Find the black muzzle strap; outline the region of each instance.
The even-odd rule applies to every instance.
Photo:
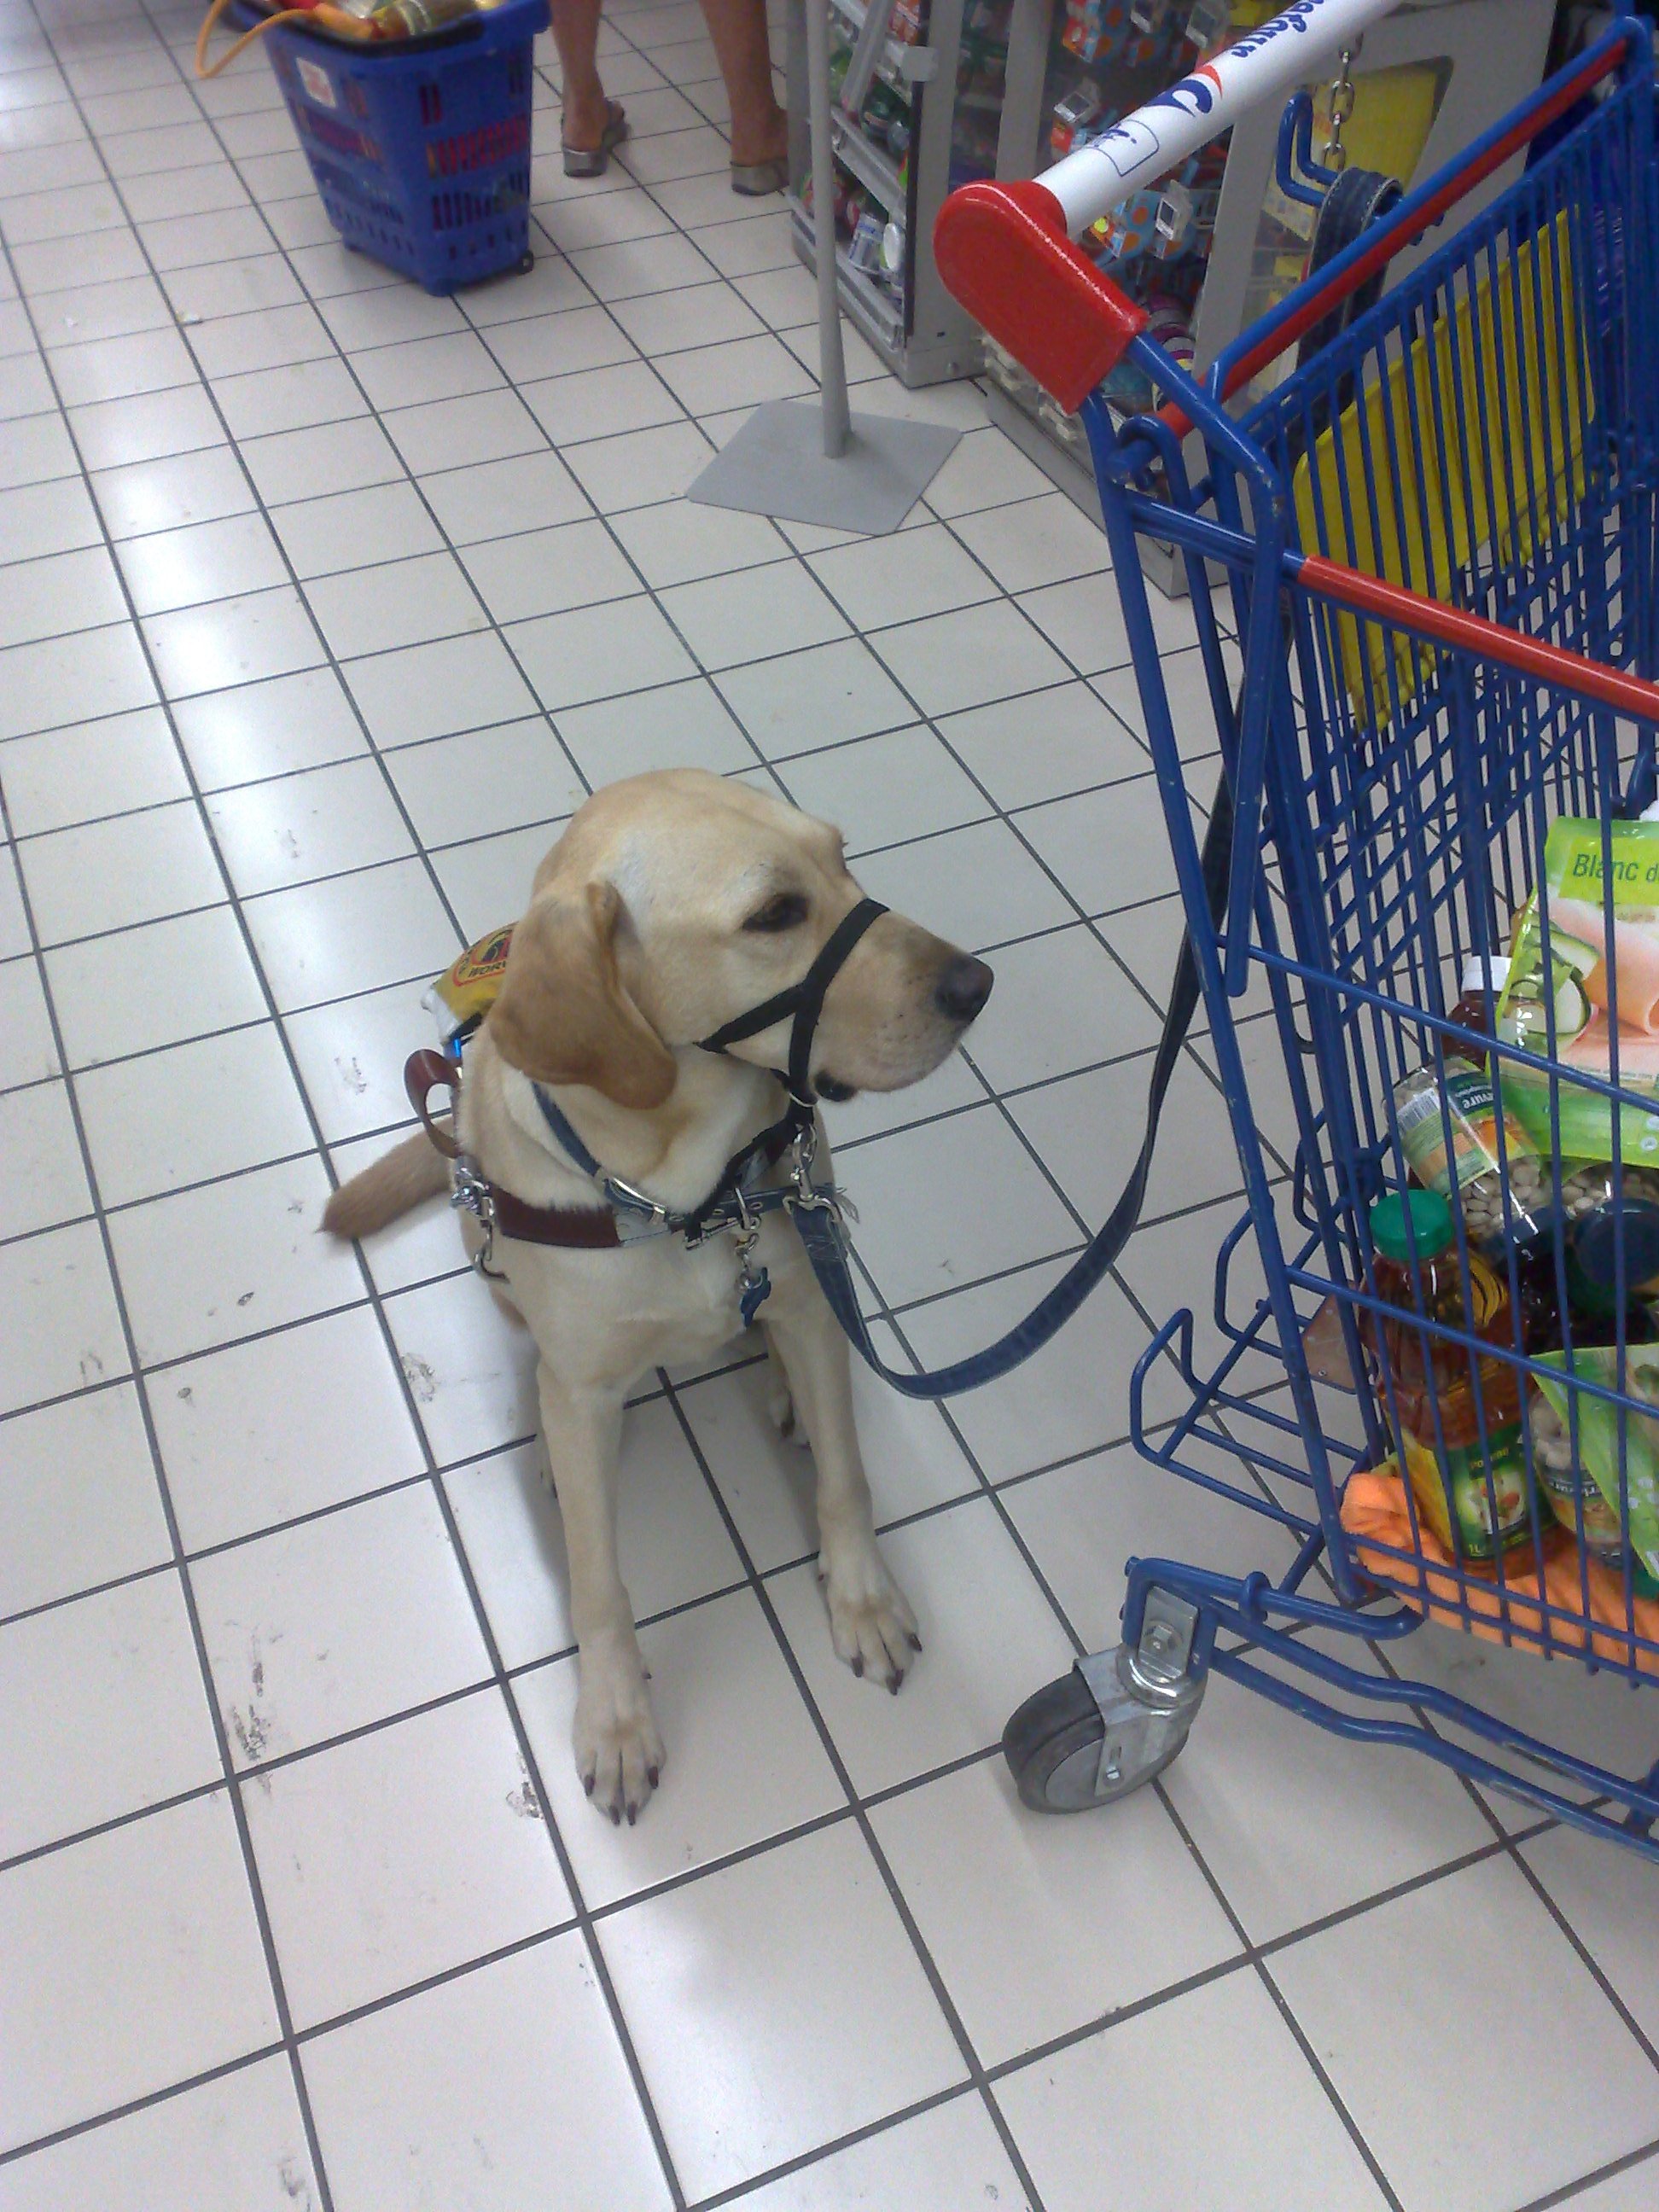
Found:
[[[731,1045],[759,1034],[780,1021],[793,1016],[786,1083],[792,1097],[804,1105],[813,1103],[816,1096],[811,1085],[810,1064],[815,1030],[830,985],[871,925],[889,910],[880,902],[866,897],[853,907],[832,931],[801,980],[699,1042],[701,1048],[720,1054]]]

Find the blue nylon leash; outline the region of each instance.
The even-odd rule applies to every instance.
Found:
[[[820,1286],[845,1334],[871,1369],[902,1395],[928,1401],[951,1397],[998,1380],[1040,1351],[1078,1311],[1119,1256],[1139,1219],[1164,1099],[1196,1006],[1200,986],[1188,932],[1183,933],[1170,999],[1148,1087],[1146,1125],[1140,1152],[1112,1214],[1058,1282],[1021,1322],[984,1351],[941,1369],[920,1373],[899,1371],[884,1364],[863,1318],[852,1273],[850,1247],[833,1199],[797,1194],[789,1209]],[[1218,925],[1226,902],[1232,827],[1231,789],[1224,769],[1218,786],[1202,850],[1203,877],[1212,923]]]

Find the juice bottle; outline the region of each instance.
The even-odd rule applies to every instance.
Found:
[[[1431,1190],[1414,1189],[1379,1199],[1369,1212],[1378,1297],[1401,1311],[1402,1320],[1377,1322],[1375,1340],[1386,1371],[1379,1379],[1378,1396],[1385,1418],[1404,1430],[1407,1469],[1421,1518],[1454,1556],[1483,1562],[1530,1540],[1532,1503],[1522,1442],[1518,1377],[1510,1364],[1435,1338],[1416,1325],[1418,1316],[1506,1347],[1513,1342],[1509,1291],[1490,1265],[1473,1249],[1468,1253],[1468,1307],[1452,1210],[1444,1197]]]

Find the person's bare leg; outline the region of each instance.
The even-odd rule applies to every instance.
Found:
[[[702,0],[702,9],[730,101],[732,112],[731,155],[732,165],[742,167],[786,158],[787,143],[787,118],[775,98],[764,0]]]
[[[596,51],[602,0],[551,0],[552,30],[560,57],[562,79],[562,142],[572,149],[591,150],[599,146],[607,118],[607,103],[598,70]]]

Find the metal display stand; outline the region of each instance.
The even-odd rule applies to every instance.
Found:
[[[854,47],[847,80],[831,112],[836,158],[858,186],[903,234],[902,282],[892,286],[854,264],[843,243],[836,246],[841,303],[854,326],[890,370],[912,389],[978,374],[982,356],[981,333],[939,281],[932,253],[933,222],[946,194],[963,176],[958,139],[963,104],[972,101],[988,118],[990,154],[981,173],[992,173],[1000,88],[989,94],[975,74],[975,58],[1000,51],[1012,0],[915,0],[923,10],[921,37],[908,44],[889,35],[892,0],[830,0],[837,35]],[[810,95],[805,0],[792,0],[786,21],[792,197],[795,252],[808,267],[817,267],[817,228],[803,189],[811,170],[809,118],[817,112]],[[859,111],[873,84],[910,109],[908,159],[898,160],[860,125]]]
[[[942,426],[849,412],[836,254],[833,125],[830,63],[829,0],[809,0],[807,29],[810,68],[814,230],[817,246],[821,400],[817,408],[806,402],[779,401],[762,406],[726,445],[687,494],[693,501],[869,534],[884,534],[896,529],[958,441],[959,431]],[[871,67],[855,84],[856,56],[844,94],[861,97],[870,81]],[[879,23],[878,0],[872,0],[867,23]]]

